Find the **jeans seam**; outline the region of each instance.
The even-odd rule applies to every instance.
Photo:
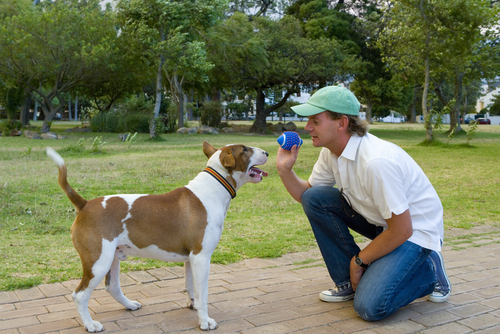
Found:
[[[417,259],[413,262],[412,266],[405,270],[404,274],[401,278],[393,288],[390,293],[389,295],[393,295],[393,293],[397,286],[400,284],[401,280],[407,276],[408,272],[414,265],[423,255],[423,252],[421,252],[421,253]],[[389,298],[386,298],[386,300],[384,304],[384,312],[387,313],[387,310],[389,305],[388,300],[389,302]]]
[[[347,244],[346,240],[337,220],[332,212],[327,209],[329,207],[335,207],[332,205],[329,206],[323,205],[322,206],[326,214],[327,213],[330,217],[330,218],[334,225],[336,230],[341,237],[339,238],[343,241],[342,242],[344,249],[349,256],[352,257],[349,251],[349,248]],[[336,286],[341,286],[346,285],[344,284],[350,283],[350,280],[349,280],[345,282],[339,282],[338,285],[337,284],[337,282],[335,282]]]

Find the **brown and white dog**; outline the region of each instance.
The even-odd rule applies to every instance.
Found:
[[[125,297],[121,289],[119,279],[120,261],[129,256],[146,257],[164,261],[185,262],[185,286],[188,297],[188,307],[197,309],[200,328],[206,330],[217,328],[217,323],[208,316],[207,308],[209,271],[211,257],[221,237],[225,217],[231,201],[240,187],[247,182],[258,183],[266,173],[256,167],[267,162],[268,153],[261,149],[239,145],[229,145],[216,150],[210,143],[204,141],[203,150],[208,159],[207,168],[193,179],[186,186],[161,195],[148,195],[130,194],[106,196],[87,201],[75,192],[67,182],[67,170],[63,159],[53,148],[47,148],[47,154],[57,163],[59,170],[58,183],[76,208],[77,214],[71,230],[73,244],[80,256],[83,269],[83,276],[80,284],[72,294],[84,326],[88,332],[98,332],[103,330],[103,325],[91,318],[88,308],[88,303],[92,292],[105,277],[106,290],[127,309],[134,310],[141,308],[141,304]]]

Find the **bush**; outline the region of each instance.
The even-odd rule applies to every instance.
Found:
[[[219,127],[222,117],[223,113],[223,109],[221,103],[215,101],[205,102],[202,108],[201,112],[200,121],[201,125],[204,125],[214,127]]]
[[[169,103],[165,110],[166,113],[160,113],[159,117],[160,117],[165,127],[165,132],[170,133],[174,133],[177,129],[177,107],[175,103]]]
[[[121,114],[144,114],[149,115],[153,112],[154,108],[154,101],[151,99],[147,99],[145,95],[141,94],[142,95],[132,95],[116,106],[115,111]]]
[[[90,127],[93,132],[121,132],[119,128],[119,118],[117,114],[113,112],[109,112],[105,113],[101,112],[91,117],[90,123]]]
[[[133,114],[128,114],[123,120],[123,125],[120,127],[124,130],[119,131],[121,132],[130,132],[149,133],[149,121],[150,117],[149,114],[144,114],[137,113]]]
[[[0,132],[1,132],[3,136],[10,136],[12,130],[20,130],[22,126],[22,123],[18,120],[13,120],[15,119],[11,120],[8,120],[0,121]]]
[[[248,104],[243,103],[231,102],[232,103],[228,103],[226,107],[228,111],[228,116],[230,116],[234,119],[242,119],[249,108]]]
[[[150,122],[153,115],[154,105],[154,101],[148,99],[141,95],[137,96],[134,95],[126,99],[110,112],[104,113],[88,113],[91,115],[90,124],[90,128],[95,132],[110,132],[119,133],[128,132],[149,133]],[[176,105],[167,99],[163,99],[158,119],[159,123],[157,127],[158,134],[169,132],[175,132],[177,112]]]

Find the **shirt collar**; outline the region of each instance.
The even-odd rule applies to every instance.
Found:
[[[361,137],[360,137],[356,134],[352,134],[348,142],[341,155],[341,157],[343,157],[349,160],[355,161],[357,151],[361,141]]]

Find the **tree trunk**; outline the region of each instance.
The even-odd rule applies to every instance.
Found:
[[[35,121],[37,121],[38,115],[37,115],[39,107],[38,101],[36,99],[35,103],[35,107],[33,119]]]
[[[463,111],[462,122],[459,123],[465,122],[465,118],[467,111],[467,102],[468,98],[467,94],[465,94],[463,107]]]
[[[75,109],[74,120],[77,121],[78,121],[78,93],[76,94],[75,103],[75,107],[74,111]],[[71,114],[71,111],[70,112]]]
[[[157,73],[156,84],[156,97],[153,117],[150,122],[150,139],[157,138],[158,134],[156,132],[156,122],[159,115],[160,107],[161,107],[162,95],[163,86],[162,83],[162,71],[165,60],[163,55],[161,55],[159,61]],[[166,38],[166,35],[162,28],[160,28],[159,31],[161,41],[164,42]]]
[[[212,101],[220,102],[221,100],[221,94],[220,90],[214,90],[212,93]]]
[[[178,111],[178,128],[180,128],[184,127],[184,94],[182,88],[182,83],[179,82],[177,72],[172,75],[173,84],[174,88],[172,92],[172,93],[177,95],[176,101],[177,99],[177,103]]]
[[[413,99],[412,103],[410,107],[410,123],[415,123],[417,122],[416,117],[416,107],[418,95],[417,96],[418,90],[418,85],[415,85],[414,88],[413,94]]]
[[[162,72],[163,62],[164,64],[163,56],[161,56],[158,66],[156,82],[156,98],[153,117],[152,118],[150,122],[150,139],[156,138],[157,137],[156,128],[156,121],[158,117],[161,105],[162,95],[162,87],[163,89],[162,80]]]
[[[283,98],[276,104],[264,109],[265,103],[265,95],[262,87],[257,88],[256,107],[256,115],[255,120],[253,124],[250,129],[250,132],[259,133],[265,133],[266,129],[266,118],[269,114],[283,106],[291,95],[299,91],[299,87],[293,87],[288,89],[285,94]]]
[[[428,97],[429,83],[429,75],[430,77],[429,68],[429,61],[428,56],[426,56],[425,61],[425,78],[423,90],[422,101],[422,108],[423,116],[425,121],[426,137],[426,141],[430,143],[433,139],[432,125],[431,122],[430,117],[428,117],[427,101]]]
[[[253,124],[250,129],[250,132],[263,133],[265,132],[266,128],[266,119],[267,115],[265,113],[264,115],[265,95],[261,86],[257,89],[256,104],[256,116]]]
[[[21,110],[21,115],[20,117],[22,125],[25,126],[29,125],[29,113],[31,105],[31,96],[29,95],[27,96],[26,97],[24,103]]]
[[[69,95],[68,102],[68,107],[69,121],[72,121],[72,112],[71,108],[72,110],[71,105],[71,95]]]
[[[462,94],[463,73],[459,73],[457,70],[455,77],[455,86],[454,93],[455,103],[450,113],[450,127],[449,132],[453,131],[457,132],[461,132],[460,117],[459,111]]]
[[[47,99],[45,97],[41,104],[42,111],[44,115],[44,121],[41,128],[40,132],[45,133],[50,131],[50,127],[48,123],[48,122],[52,122],[53,119],[57,112],[59,112],[64,109],[64,103],[61,101],[59,105],[56,107]]]
[[[366,119],[370,124],[374,123],[372,121],[372,110],[373,104],[370,99],[365,99],[366,103]]]

